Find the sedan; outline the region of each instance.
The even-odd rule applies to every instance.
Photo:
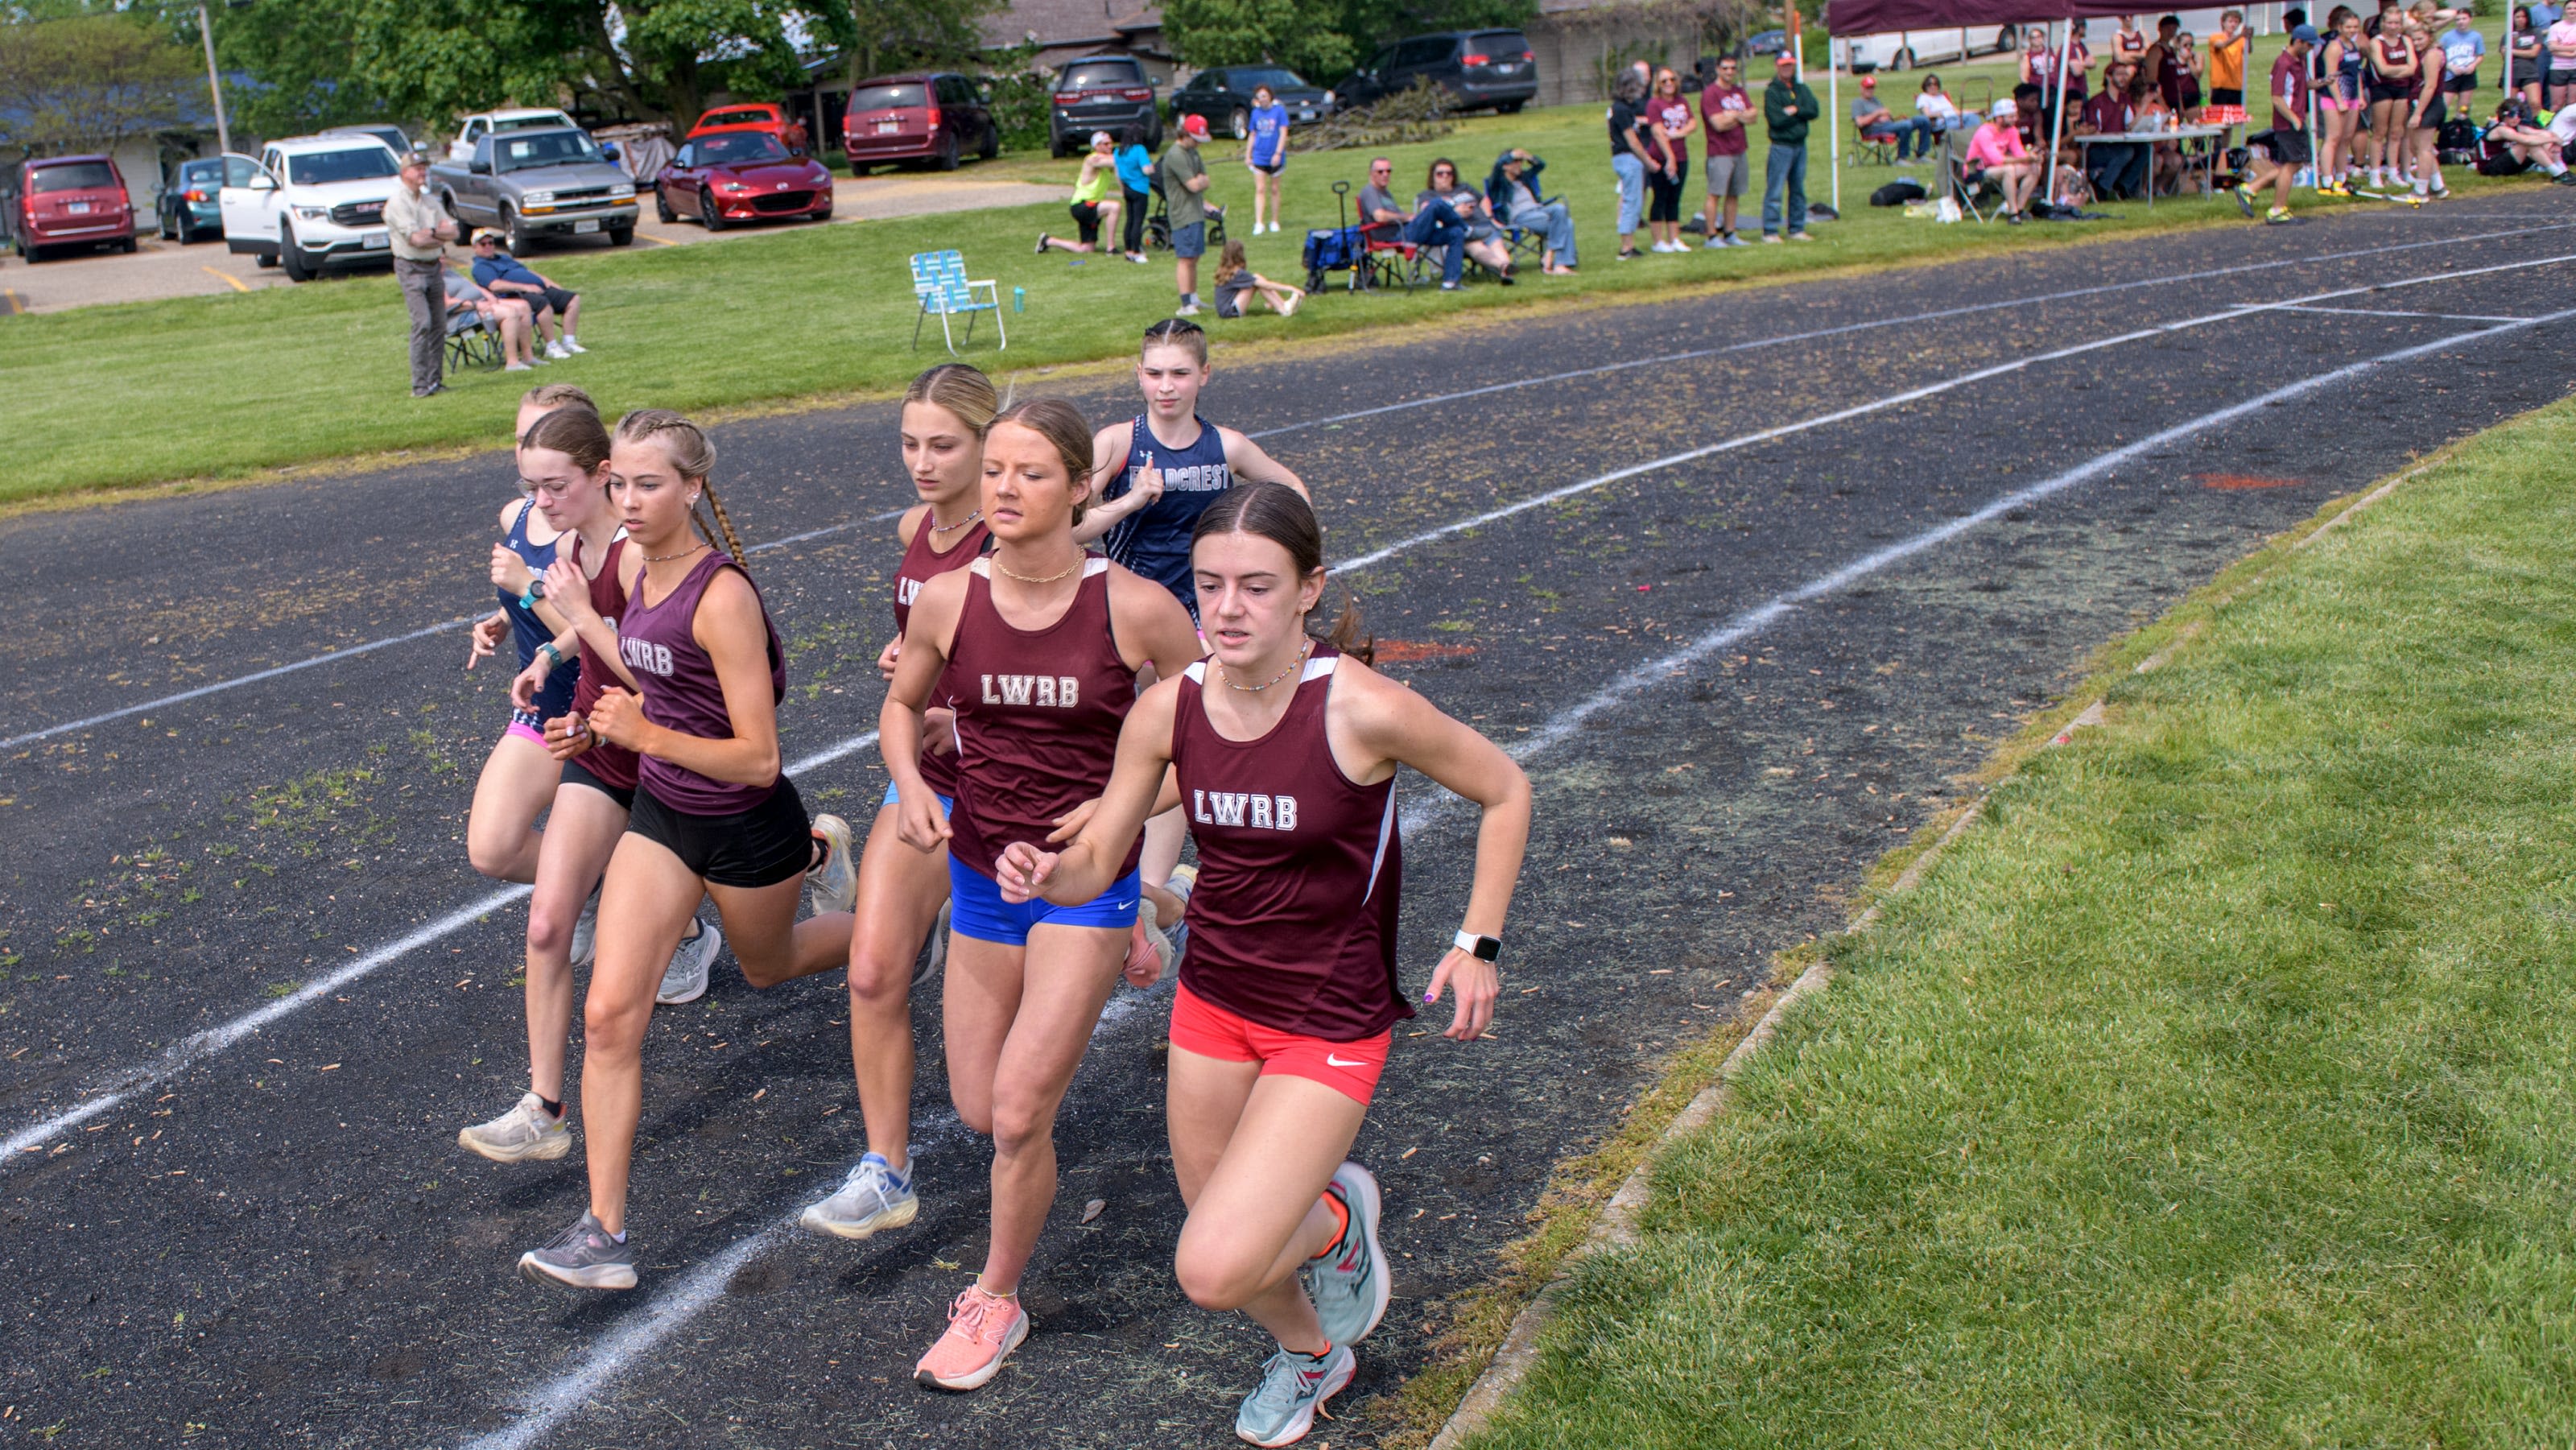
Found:
[[[244,157],[191,160],[178,163],[156,199],[157,232],[162,239],[191,243],[203,238],[222,238],[223,232],[219,192],[226,185],[247,186],[256,166]]]
[[[1286,111],[1291,126],[1311,124],[1333,113],[1335,94],[1310,83],[1286,68],[1266,66],[1218,67],[1201,72],[1170,98],[1173,121],[1192,113],[1206,118],[1213,132],[1242,141],[1250,138],[1250,116],[1255,88],[1266,84]]]
[[[811,157],[791,154],[779,138],[762,131],[717,131],[684,143],[655,180],[658,218],[668,224],[684,214],[695,216],[710,231],[719,231],[732,222],[799,216],[818,221],[829,219],[834,201],[832,173]]]

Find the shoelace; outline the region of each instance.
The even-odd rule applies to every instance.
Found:
[[[1287,1409],[1305,1396],[1324,1374],[1324,1362],[1314,1362],[1311,1369],[1301,1362],[1307,1357],[1282,1350],[1275,1353],[1265,1365],[1263,1381],[1254,1393],[1255,1402],[1267,1408]]]
[[[1003,1302],[970,1289],[962,1294],[952,1304],[950,1312],[950,1334],[962,1333],[970,1339],[981,1339],[985,1321],[994,1307]]]
[[[595,1231],[604,1239],[604,1230],[593,1230],[589,1220],[587,1216],[562,1232],[546,1246],[548,1250],[566,1249],[584,1244]]]

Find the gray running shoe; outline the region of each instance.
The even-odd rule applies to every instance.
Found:
[[[587,901],[573,931],[569,951],[569,964],[575,968],[587,968],[595,959],[595,939],[598,902],[598,896],[595,891]]]
[[[841,1187],[827,1198],[807,1207],[800,1217],[800,1225],[812,1232],[855,1240],[911,1223],[917,1214],[918,1202],[908,1173],[898,1176],[882,1156],[871,1151],[850,1171]]]
[[[1235,1431],[1240,1439],[1255,1446],[1278,1447],[1294,1443],[1308,1435],[1317,1412],[1355,1377],[1355,1359],[1349,1346],[1336,1343],[1320,1361],[1281,1349],[1265,1363],[1262,1383],[1241,1402]]]
[[[1200,869],[1195,865],[1177,865],[1165,888],[1181,899],[1184,909],[1183,917],[1172,925],[1169,934],[1172,947],[1172,963],[1176,970],[1186,951],[1188,928],[1186,917],[1186,907],[1194,891]]]
[[[674,952],[656,995],[658,1004],[674,1005],[696,1000],[708,991],[710,966],[721,949],[722,939],[720,931],[714,924],[698,921],[698,935],[683,940]]]
[[[940,974],[948,950],[952,920],[952,903],[943,901],[930,935],[926,959],[916,972],[913,981],[915,987],[921,986]]]
[[[582,1289],[632,1289],[637,1283],[630,1244],[615,1241],[592,1214],[586,1211],[578,1222],[541,1248],[522,1254],[517,1265],[520,1276],[532,1282]]]
[[[1350,1218],[1339,1246],[1325,1257],[1307,1262],[1299,1271],[1324,1333],[1337,1346],[1351,1346],[1364,1339],[1379,1324],[1389,1304],[1390,1282],[1377,1236],[1382,1200],[1374,1176],[1356,1163],[1345,1162],[1335,1173],[1327,1189],[1344,1203]]]
[[[851,829],[841,817],[828,813],[814,817],[810,828],[813,836],[826,845],[826,855],[805,873],[812,890],[815,915],[854,911],[856,890],[856,871]]]
[[[573,1141],[568,1118],[549,1114],[538,1095],[530,1091],[511,1109],[493,1120],[464,1128],[458,1133],[459,1146],[493,1161],[505,1163],[562,1159]]]

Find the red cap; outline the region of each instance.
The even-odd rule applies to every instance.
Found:
[[[1180,123],[1182,132],[1194,137],[1203,139],[1209,136],[1209,126],[1204,116],[1194,113],[1185,116]]]

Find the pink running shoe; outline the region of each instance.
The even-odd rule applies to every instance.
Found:
[[[1030,1321],[1015,1297],[991,1296],[978,1285],[971,1285],[951,1304],[949,1328],[916,1366],[915,1379],[922,1386],[953,1391],[969,1391],[980,1387],[995,1377],[1009,1353],[1027,1337]]]

